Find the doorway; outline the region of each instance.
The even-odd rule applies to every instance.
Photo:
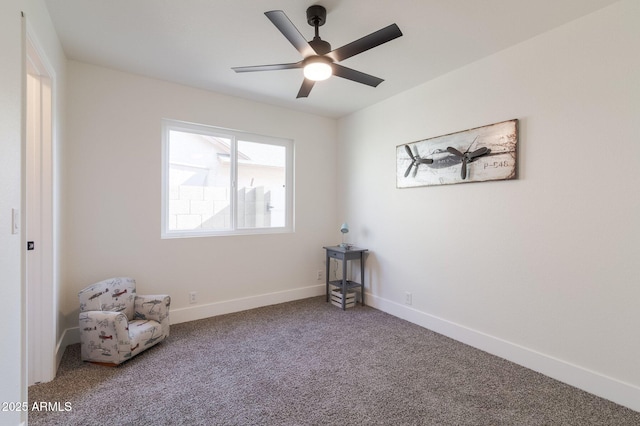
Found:
[[[52,380],[55,376],[56,364],[55,350],[57,331],[57,323],[55,315],[56,294],[54,290],[53,267],[53,95],[51,68],[47,66],[35,43],[27,30],[26,55],[26,117],[24,174],[25,184],[24,204],[25,218],[24,234],[27,242],[25,260],[27,352],[27,375],[28,385]]]

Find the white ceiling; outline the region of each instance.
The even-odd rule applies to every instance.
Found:
[[[340,117],[361,109],[606,6],[618,0],[129,0],[45,0],[67,58],[226,94],[331,117]],[[320,28],[320,36],[336,48],[393,23],[399,26],[404,36],[341,62],[345,66],[385,79],[376,89],[337,77],[316,84],[308,99],[295,99],[303,78],[301,69],[236,74],[230,67],[295,62],[303,58],[264,15],[267,10],[283,10],[303,35],[310,40],[314,30],[306,21],[306,7],[319,3],[327,8],[327,23]]]

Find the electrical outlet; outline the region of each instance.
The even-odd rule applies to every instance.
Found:
[[[197,303],[197,293],[195,292],[190,292],[189,295],[189,302],[190,304],[194,304]]]
[[[412,293],[408,292],[405,292],[405,304],[408,305],[412,305]]]
[[[324,272],[322,270],[318,270],[317,273],[316,278],[318,281],[322,281],[324,278]]]

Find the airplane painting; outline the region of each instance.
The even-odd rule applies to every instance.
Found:
[[[497,180],[516,179],[516,159],[518,136],[518,120],[516,119],[485,126],[396,146],[396,188],[404,188]]]

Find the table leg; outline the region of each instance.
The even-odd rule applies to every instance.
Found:
[[[343,266],[342,285],[342,310],[346,310],[347,285],[347,261],[345,258],[342,262]]]
[[[361,303],[363,307],[365,304],[365,279],[364,272],[365,274],[364,267],[364,253],[361,252],[360,256],[361,276]]]
[[[328,251],[326,253],[326,260],[325,262],[326,266],[325,270],[326,288],[326,301],[328,304],[330,298],[329,291],[329,273],[330,267],[329,265],[330,259]]]

